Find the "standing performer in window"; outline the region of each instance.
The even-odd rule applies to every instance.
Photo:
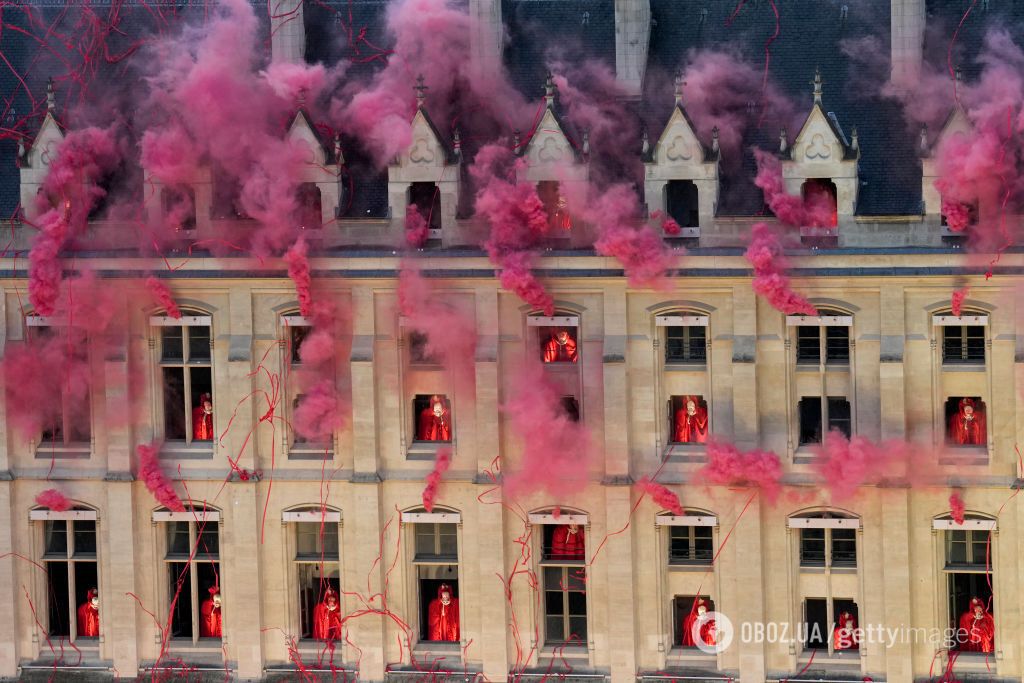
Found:
[[[951,417],[949,425],[949,438],[952,443],[959,445],[984,445],[986,441],[986,431],[984,409],[984,404],[969,397],[960,400],[957,412]]]
[[[428,640],[457,642],[460,638],[459,629],[459,599],[453,596],[451,588],[448,584],[441,584],[438,589],[437,597],[429,604],[428,623],[429,629]]]
[[[835,651],[851,649],[859,649],[859,639],[856,630],[856,620],[850,612],[843,612],[839,617],[838,622],[835,626],[833,632],[833,648]]]
[[[576,363],[578,359],[577,348],[577,342],[567,329],[560,329],[552,332],[549,339],[545,344],[543,354],[543,363],[566,362]]]
[[[684,396],[680,408],[676,411],[673,441],[677,443],[706,443],[708,434],[708,420],[707,409],[701,405],[695,396]]]
[[[584,530],[575,523],[571,523],[567,525],[558,525],[554,530],[552,536],[551,559],[583,560],[585,556],[585,545]]]
[[[958,635],[961,642],[961,651],[992,653],[994,649],[994,620],[991,614],[986,610],[984,602],[979,597],[973,597],[970,602],[970,609],[961,615],[959,623],[960,631]]]
[[[211,399],[209,394],[205,393],[200,396],[198,407],[193,408],[193,440],[201,441],[213,439],[213,408]]]
[[[323,600],[314,608],[313,627],[313,635],[316,640],[332,641],[341,639],[341,617],[337,594],[329,585]]]
[[[208,590],[210,597],[202,603],[200,614],[200,636],[205,637],[222,638],[222,600],[218,586],[211,586]]]
[[[88,590],[86,601],[81,604],[78,608],[77,615],[78,635],[81,637],[99,637],[99,615],[98,610],[99,604],[98,591],[95,587]]]
[[[450,411],[446,399],[438,395],[433,395],[430,400],[430,404],[420,413],[417,434],[417,439],[421,441],[451,441]]]

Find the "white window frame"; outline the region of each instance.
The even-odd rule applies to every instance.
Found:
[[[67,565],[69,634],[68,638],[70,643],[81,642],[81,638],[77,632],[77,588],[74,567],[76,563],[93,563],[96,567],[96,589],[100,588],[101,577],[99,516],[95,510],[78,510],[56,511],[44,509],[29,510],[29,519],[31,523],[41,522],[33,534],[33,539],[39,543],[40,551],[32,553],[41,566],[49,562],[62,562]],[[76,558],[74,548],[74,521],[91,521],[95,522],[96,550],[95,556]],[[65,521],[67,534],[65,558],[56,557],[46,558],[46,522]],[[40,572],[36,588],[36,604],[42,606],[38,609],[48,636],[50,631],[49,616],[49,601],[51,597],[44,572]],[[97,640],[102,641],[104,622],[102,617],[100,621],[101,633]]]
[[[288,583],[292,588],[286,592],[286,605],[289,621],[293,621],[293,633],[302,633],[302,614],[301,593],[303,589],[300,573],[302,565],[319,565],[326,576],[329,566],[336,570],[339,588],[338,597],[339,608],[343,608],[344,603],[341,588],[343,584],[341,527],[342,515],[340,511],[316,509],[282,511],[282,526],[285,533],[284,547],[289,574]],[[298,554],[298,542],[299,524],[323,524],[325,534],[333,533],[338,537],[337,544],[338,552],[337,556],[324,555],[312,559],[300,558]],[[322,647],[323,643],[310,637],[300,639],[300,643],[318,643],[317,648]],[[344,645],[343,638],[333,642],[336,648],[341,649]],[[293,599],[297,600],[293,608],[289,601]]]
[[[223,596],[223,558],[219,557],[223,539],[220,511],[203,508],[179,512],[163,510],[157,510],[152,513],[152,522],[157,538],[155,546],[161,552],[158,556],[162,566],[155,577],[159,587],[158,594],[164,596],[163,604],[168,613],[168,629],[170,622],[170,601],[174,598],[170,588],[172,580],[170,565],[175,564],[188,564],[187,568],[191,599],[192,645],[199,645],[201,636],[199,625],[201,605],[204,598],[199,593],[198,572],[197,563],[215,564]],[[168,543],[170,525],[178,522],[184,522],[189,524],[189,552],[196,551],[190,561],[178,558],[168,558],[170,550]],[[197,549],[199,526],[213,524],[217,531],[218,549],[216,560],[200,559],[208,555],[201,548]],[[222,635],[220,639],[206,637],[206,641],[220,640],[221,648],[227,641],[227,630],[222,628]],[[189,637],[175,637],[168,634],[169,642],[173,644],[188,641]]]
[[[407,555],[406,565],[410,567],[408,589],[410,603],[414,605],[416,614],[415,631],[418,641],[422,643],[422,647],[428,649],[436,644],[426,639],[428,634],[420,631],[424,601],[421,591],[422,579],[420,569],[422,567],[441,567],[454,565],[459,589],[460,603],[463,599],[464,579],[462,571],[462,561],[463,541],[461,513],[453,511],[437,512],[413,511],[402,511],[400,517],[401,525],[429,525],[434,527],[437,542],[439,543],[439,530],[436,525],[447,524],[454,524],[456,531],[456,562],[441,560],[416,558],[416,529],[407,530],[407,538],[403,546]],[[459,617],[460,642],[465,643],[465,611],[460,604]]]
[[[709,315],[679,315],[673,314],[671,315],[659,315],[655,316],[655,321],[656,327],[709,327]]]
[[[216,399],[214,375],[214,334],[211,315],[184,315],[179,318],[168,316],[149,316],[149,326],[152,334],[153,364],[155,376],[153,397],[154,403],[154,424],[158,435],[164,439],[164,450],[171,452],[182,450],[193,452],[214,451],[217,440],[194,442],[192,437],[193,431],[192,417],[193,405],[184,405],[185,431],[185,441],[166,439],[166,422],[165,389],[163,371],[164,367],[183,367],[183,399],[187,402],[191,402],[191,368],[210,368],[210,400],[216,407]],[[208,363],[200,364],[191,363],[188,358],[189,348],[188,336],[183,329],[182,344],[182,363],[164,362],[162,358],[162,346],[163,336],[161,330],[167,327],[205,327],[209,330],[210,346],[210,358]],[[218,411],[214,409],[214,430],[216,435],[216,422]]]
[[[574,327],[579,328],[579,316],[574,315],[541,316],[539,315],[527,315],[527,327]]]

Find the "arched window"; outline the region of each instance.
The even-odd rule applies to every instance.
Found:
[[[300,229],[320,229],[323,225],[321,190],[315,183],[302,183],[298,189],[298,222]]]
[[[801,191],[805,204],[813,214],[821,219],[813,222],[814,224],[806,227],[817,227],[828,228],[837,226],[837,191],[835,183],[829,178],[812,178],[805,181],[801,187]]]
[[[541,575],[544,594],[544,641],[549,645],[587,642],[588,623],[587,619],[586,570],[587,547],[586,533],[589,517],[583,512],[559,509],[556,514],[554,510],[531,513],[529,519],[531,525],[541,525]]]

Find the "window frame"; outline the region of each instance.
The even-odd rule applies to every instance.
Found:
[[[285,428],[281,430],[281,447],[287,458],[305,460],[332,460],[336,450],[334,433],[327,441],[300,441],[292,425],[294,412],[303,394],[298,392],[297,381],[292,379],[293,374],[305,367],[298,355],[300,346],[313,329],[312,319],[294,312],[279,315],[279,333],[278,344],[280,352],[279,365],[283,370],[283,399],[281,403],[285,418]],[[301,341],[296,345],[294,338],[297,327],[306,330]]]
[[[154,315],[149,318],[150,344],[153,354],[153,368],[155,373],[153,398],[154,404],[154,432],[164,443],[163,450],[171,452],[178,451],[210,453],[211,457],[216,447],[217,422],[216,397],[214,370],[214,344],[213,316],[193,309],[183,309],[181,319],[163,315]],[[194,408],[191,404],[192,370],[198,368],[207,368],[210,374],[210,399],[215,407],[213,414],[214,424],[214,437],[209,441],[197,441],[193,439],[192,413]],[[169,439],[166,433],[166,390],[164,368],[182,368],[183,380],[183,399],[185,440]],[[201,359],[194,361],[189,357],[191,352],[188,331],[191,327],[208,328],[210,354],[208,360]],[[170,360],[163,359],[164,339],[163,329],[180,326],[182,337],[182,358]]]
[[[92,383],[87,387],[86,406],[88,413],[88,438],[84,440],[70,439],[68,426],[72,423],[70,400],[62,388],[60,392],[61,408],[61,443],[44,439],[44,432],[40,432],[32,441],[32,450],[36,457],[48,457],[57,453],[78,454],[83,453],[91,457],[94,439],[93,430],[94,413]],[[25,316],[26,337],[29,344],[41,342],[40,330],[51,330],[56,331],[70,328],[68,319],[62,316],[40,316],[31,314]],[[85,339],[84,358],[91,379],[93,371],[91,347],[91,335],[82,332]]]
[[[534,571],[540,580],[542,597],[540,608],[541,620],[543,624],[542,638],[543,648],[590,648],[590,619],[593,609],[587,584],[587,570],[591,549],[591,528],[589,515],[582,512],[567,510],[561,510],[557,516],[552,512],[537,512],[528,514],[528,521],[531,526],[540,526],[540,532],[533,543]],[[554,527],[576,523],[584,531],[584,559],[550,559],[545,547],[548,527]],[[547,572],[552,569],[561,571],[561,586],[569,587],[569,572],[574,572],[574,579],[582,581],[583,591],[574,591],[558,589],[562,594],[562,613],[553,616],[563,618],[563,631],[561,640],[551,638],[548,633],[547,588]],[[582,592],[584,597],[584,615],[569,614],[569,593]],[[571,619],[582,617],[585,621],[587,636],[576,640],[567,640],[571,633]]]
[[[799,514],[789,517],[787,521],[787,527],[798,532],[796,545],[797,555],[797,565],[800,570],[823,570],[830,571],[834,569],[858,571],[860,566],[859,557],[861,542],[859,532],[863,529],[860,518],[832,511],[822,511]],[[810,530],[820,530],[824,531],[820,540],[824,545],[822,561],[805,561],[804,542],[804,532]],[[845,562],[837,563],[835,559],[836,549],[836,541],[847,542],[851,539],[836,539],[834,531],[853,531],[854,555],[852,564]]]
[[[222,646],[227,629],[223,629],[221,638],[201,637],[199,625],[202,597],[199,593],[199,579],[196,565],[200,563],[213,565],[223,596],[223,583],[224,573],[221,565],[220,548],[223,537],[223,524],[220,512],[211,508],[190,507],[186,505],[186,511],[181,513],[160,510],[153,512],[153,525],[156,536],[156,546],[162,567],[156,574],[155,579],[159,587],[158,594],[163,596],[162,603],[167,614],[171,613],[171,601],[175,598],[170,586],[177,584],[178,576],[172,576],[173,566],[183,564],[188,575],[192,636],[180,636],[168,635],[168,640],[172,645],[189,643],[193,646],[217,643],[217,650]],[[171,551],[169,537],[172,525],[180,523],[187,523],[189,535],[189,553],[184,557]],[[215,527],[218,544],[216,556],[198,547],[199,527],[205,528],[212,523]]]
[[[45,605],[47,609],[37,609],[37,618],[44,628],[47,637],[57,640],[67,639],[71,643],[75,643],[80,647],[93,647],[98,645],[104,628],[102,616],[103,603],[101,601],[100,637],[78,636],[77,612],[78,606],[75,564],[95,564],[96,582],[95,588],[101,589],[100,536],[100,522],[98,512],[78,505],[71,510],[58,512],[45,509],[30,510],[29,521],[35,528],[32,535],[33,543],[38,543],[38,550],[33,550],[32,554],[44,568],[36,583],[36,605]],[[68,601],[68,635],[53,634],[50,622],[50,600],[48,563],[61,563],[67,565]],[[94,553],[78,555],[75,550],[74,527],[75,522],[92,522],[96,549]],[[64,524],[66,539],[64,553],[60,555],[52,555],[47,552],[46,536],[47,526],[59,521]]]
[[[587,584],[586,565],[577,563],[571,565],[552,562],[546,562],[542,567],[542,574],[544,598],[543,602],[544,646],[557,648],[568,647],[589,647],[589,612],[589,593],[586,589]],[[559,592],[562,597],[562,611],[558,614],[550,614],[548,610],[547,594]],[[570,594],[583,594],[584,614],[572,614],[570,604]],[[561,638],[552,638],[548,623],[550,618],[562,618],[563,628]],[[572,639],[572,620],[582,618],[587,632],[576,640]],[[554,570],[560,573],[558,589],[548,588],[548,574]],[[570,590],[570,580],[582,582],[584,590]]]
[[[797,449],[808,448],[821,444],[828,432],[837,429],[848,438],[852,438],[854,425],[853,404],[844,396],[801,396],[797,402]],[[805,402],[810,407],[818,406],[818,431],[820,435],[817,440],[804,440],[803,436],[804,432],[803,406]],[[849,418],[833,417],[830,407],[839,402],[846,403]],[[849,424],[848,430],[841,429],[844,422]]]
[[[817,316],[801,315],[786,315],[786,328],[798,328],[795,344],[791,338],[790,342],[793,347],[793,361],[798,367],[819,366],[830,370],[849,367],[852,361],[853,351],[853,320],[854,316],[838,309],[822,308]],[[807,357],[800,359],[800,328],[817,328],[818,351],[814,358]],[[829,328],[844,328],[846,332],[846,355],[829,352]]]
[[[285,538],[284,547],[289,570],[289,583],[293,588],[286,593],[290,596],[286,601],[290,621],[294,624],[293,632],[299,634],[298,644],[313,644],[322,647],[324,642],[314,639],[311,632],[305,637],[306,609],[310,610],[308,621],[312,623],[312,612],[316,605],[305,606],[303,594],[305,590],[302,574],[308,566],[319,567],[321,581],[330,585],[331,578],[336,578],[339,609],[344,613],[344,596],[341,590],[343,583],[342,546],[342,516],[340,512],[331,508],[315,506],[306,506],[282,512],[282,525]],[[319,550],[316,555],[308,555],[300,552],[299,538],[303,525],[323,526],[323,533],[317,532]],[[336,548],[329,553],[323,542],[329,533],[335,536]],[[343,637],[332,642],[335,649],[343,647]],[[291,598],[297,600],[293,608],[290,604]]]
[[[449,510],[443,510],[435,505],[435,512],[427,512],[421,508],[402,512],[400,518],[401,527],[412,526],[411,530],[405,528],[406,540],[403,546],[406,559],[405,564],[411,567],[409,578],[413,585],[409,593],[415,601],[417,616],[415,631],[417,646],[423,649],[441,649],[450,644],[445,641],[432,641],[425,638],[428,634],[422,632],[422,625],[426,616],[422,611],[429,608],[429,602],[425,602],[422,590],[423,580],[435,580],[423,575],[423,568],[454,567],[455,579],[445,578],[446,582],[456,584],[455,592],[460,601],[459,618],[460,643],[465,641],[465,618],[462,606],[462,578],[461,566],[463,542],[461,513]],[[455,529],[456,553],[454,557],[446,555],[418,556],[416,549],[419,525],[434,525],[435,549],[440,545],[440,525],[451,524]],[[434,569],[426,569],[425,573],[430,573]]]
[[[947,622],[952,628],[959,628],[960,613],[955,610],[955,596],[953,585],[956,576],[987,577],[982,584],[991,586],[990,596],[992,604],[991,613],[996,625],[995,641],[997,649],[999,641],[999,620],[996,614],[998,583],[996,579],[998,524],[994,518],[976,514],[966,513],[962,524],[955,523],[950,514],[932,520],[933,536],[936,540],[936,560],[939,564],[939,570],[944,578],[937,597],[940,601],[939,611],[945,614]],[[988,546],[988,561],[984,563],[971,563],[957,564],[950,561],[951,532],[964,532],[968,551],[975,543]],[[972,654],[955,647],[961,653]]]

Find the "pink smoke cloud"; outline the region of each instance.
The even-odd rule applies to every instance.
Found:
[[[449,447],[443,447],[437,452],[433,469],[427,476],[426,481],[426,485],[422,493],[422,499],[424,507],[428,512],[432,512],[439,488],[442,475],[450,468],[452,451]]]
[[[753,225],[751,242],[745,254],[746,259],[752,264],[754,271],[753,289],[773,307],[787,315],[792,314],[817,315],[817,311],[807,299],[792,290],[789,279],[785,273],[787,266],[778,237],[764,222]]]
[[[36,504],[57,512],[70,510],[72,506],[72,502],[58,489],[52,488],[40,492],[35,498]]]
[[[299,350],[301,364],[292,371],[300,397],[292,416],[291,425],[297,434],[314,441],[329,440],[333,434],[346,426],[350,407],[338,389],[335,378],[338,359],[335,336],[340,322],[329,316],[324,306],[313,305],[314,329],[305,337]]]
[[[951,308],[953,316],[959,316],[961,315],[963,303],[970,293],[970,286],[966,286],[953,291],[951,298]]]
[[[181,312],[168,286],[163,281],[151,276],[146,279],[145,284],[147,289],[153,297],[153,298],[165,311],[168,316],[179,320],[182,316]]]
[[[429,226],[426,220],[415,205],[409,204],[406,211],[405,230],[406,228],[405,236],[407,244],[411,247],[416,248],[422,248],[426,243],[429,236]]]
[[[821,444],[815,448],[816,458],[813,465],[834,502],[842,502],[854,496],[860,487],[892,481],[905,482],[913,486],[924,482],[926,473],[932,469],[925,451],[907,442],[891,440],[876,444],[862,435],[848,439],[840,432],[833,430],[828,433]]]
[[[549,218],[533,184],[515,182],[515,165],[526,163],[522,160],[515,160],[510,150],[498,144],[488,144],[478,151],[470,172],[478,188],[475,204],[476,214],[486,220],[490,227],[490,235],[484,246],[492,262],[501,267],[500,280],[504,288],[516,294],[519,298],[551,316],[554,311],[554,300],[531,270],[541,243],[548,233]]]
[[[949,502],[952,518],[956,524],[960,525],[964,524],[966,507],[964,502],[958,491],[954,490],[949,497]]]
[[[669,236],[678,236],[682,231],[682,229],[678,222],[663,212],[661,211],[655,211],[651,213],[650,218],[655,221],[660,221],[661,228],[664,233]]]
[[[515,373],[508,397],[502,408],[511,429],[522,444],[522,455],[515,467],[510,468],[504,480],[505,493],[510,497],[544,491],[555,499],[579,492],[585,487],[594,450],[590,433],[579,423],[571,420],[561,405],[561,389],[546,376],[542,367],[536,363],[529,363]]]
[[[139,466],[138,475],[157,502],[171,511],[182,513],[185,509],[171,482],[162,469],[159,460],[160,442],[154,442],[150,444],[140,444],[137,448]]]
[[[311,288],[311,280],[310,267],[308,261],[308,247],[303,237],[299,239],[285,254],[284,259],[287,265],[289,278],[293,281],[300,307],[300,313],[304,316],[310,315],[313,299]]]
[[[778,220],[785,224],[797,227],[806,226],[827,227],[835,225],[835,205],[826,194],[813,194],[806,198],[788,194],[783,181],[781,160],[773,154],[754,148],[754,154],[758,169],[754,184],[762,189],[766,203]]]
[[[644,493],[650,495],[655,503],[664,509],[671,511],[673,515],[680,516],[684,514],[684,510],[676,494],[663,485],[652,481],[648,477],[643,477],[637,483],[638,488]]]
[[[781,490],[782,467],[779,457],[774,452],[761,450],[742,452],[733,444],[717,441],[710,441],[707,446],[707,462],[695,475],[697,479],[708,484],[735,487],[752,487],[760,489],[768,502],[773,503],[777,498]]]

